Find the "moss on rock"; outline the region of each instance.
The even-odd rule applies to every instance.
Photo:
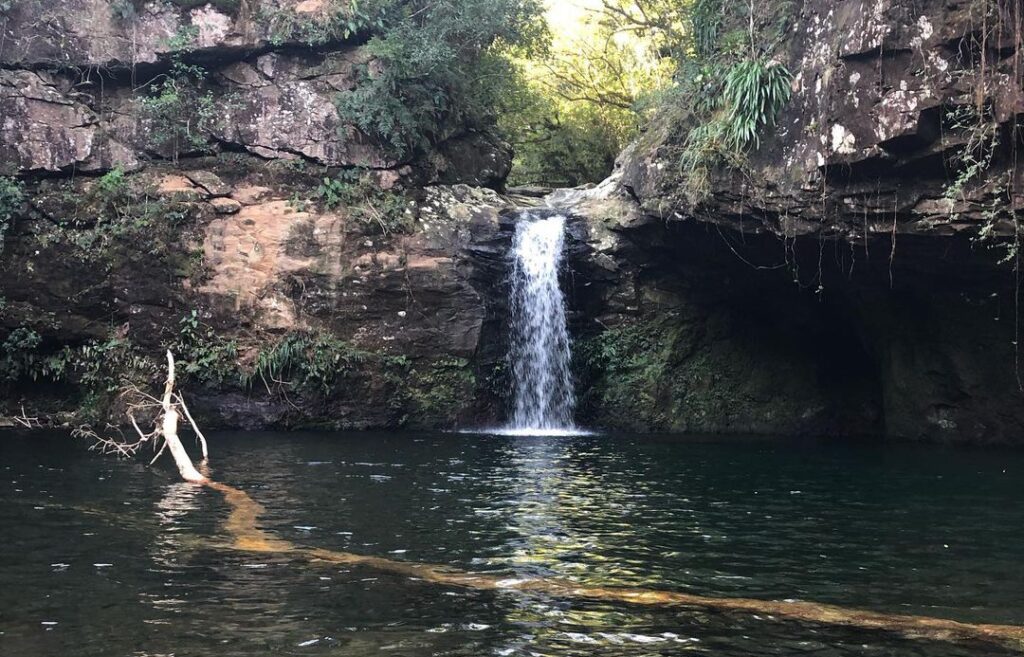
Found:
[[[443,358],[426,364],[413,367],[409,372],[405,388],[410,400],[410,424],[417,426],[455,426],[460,416],[475,402],[476,378],[469,361],[462,358]]]

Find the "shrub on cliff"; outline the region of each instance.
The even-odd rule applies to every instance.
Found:
[[[383,190],[370,173],[364,170],[350,169],[341,171],[335,178],[325,177],[316,190],[316,197],[324,208],[330,210],[344,208],[346,215],[360,224],[367,234],[388,234],[411,232],[413,215],[409,209],[409,201],[403,194],[395,190]]]
[[[493,123],[495,105],[510,78],[507,57],[510,52],[537,47],[542,41],[544,27],[539,0],[450,0],[444,1],[414,0],[383,4],[375,24],[376,33],[366,47],[373,60],[358,71],[358,82],[352,90],[341,93],[337,100],[340,115],[393,149],[399,156],[406,156],[444,138],[453,130],[466,127],[487,127]]]

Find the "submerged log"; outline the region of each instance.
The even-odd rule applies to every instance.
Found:
[[[436,584],[470,589],[539,592],[559,598],[609,601],[641,605],[691,607],[713,611],[764,615],[769,618],[892,632],[908,637],[947,641],[985,641],[1024,652],[1024,626],[966,623],[942,618],[884,613],[805,601],[781,601],[750,598],[724,598],[653,589],[585,586],[571,581],[552,578],[513,579],[456,570],[445,566],[394,560],[295,544],[258,527],[257,521],[264,508],[242,490],[214,481],[207,481],[205,485],[222,493],[232,510],[224,526],[233,537],[233,547],[242,551],[264,553],[290,553],[315,562],[364,566],[395,574],[413,577]]]
[[[609,601],[640,605],[690,607],[713,611],[763,615],[775,619],[893,632],[908,637],[947,641],[985,641],[1024,652],[1024,626],[968,623],[933,617],[884,613],[805,601],[744,598],[723,598],[655,589],[588,586],[556,578],[511,578],[461,571],[447,566],[403,561],[299,545],[260,528],[257,523],[264,508],[243,490],[207,478],[194,466],[178,436],[179,406],[186,415],[201,442],[205,464],[208,453],[205,439],[175,388],[175,371],[173,355],[167,351],[168,373],[162,398],[158,400],[143,393],[143,400],[130,407],[128,414],[140,440],[130,444],[100,438],[100,450],[131,454],[142,444],[155,440],[163,440],[157,458],[165,448],[171,452],[181,476],[185,481],[204,485],[222,494],[232,509],[224,527],[233,538],[233,549],[257,553],[289,553],[316,563],[360,565],[441,585],[480,590],[540,592],[558,598]],[[157,425],[149,434],[141,430],[133,412],[154,402],[161,407]],[[97,434],[79,430],[87,435]]]

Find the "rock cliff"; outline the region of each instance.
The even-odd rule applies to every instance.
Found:
[[[97,416],[117,414],[112,395],[122,377],[159,379],[159,350],[176,349],[198,409],[209,421],[234,426],[430,427],[481,426],[500,420],[508,394],[506,255],[518,200],[497,193],[509,169],[509,148],[477,126],[447,125],[425,149],[401,156],[339,119],[334,96],[354,84],[354,70],[375,67],[361,29],[324,32],[339,4],[322,0],[114,2],[21,0],[0,15],[0,176],[18,177],[0,260],[0,354],[4,412],[78,420],[63,413],[75,407]],[[1017,156],[1024,114],[1019,4],[990,0],[805,0],[778,55],[793,75],[793,96],[775,128],[738,168],[713,170],[699,199],[679,162],[693,118],[667,108],[621,158],[612,177],[594,189],[555,192],[547,201],[571,214],[567,273],[582,424],[621,429],[861,436],[977,442],[1020,442],[1024,427],[1019,354],[1018,216],[1024,202]]]
[[[503,302],[503,243],[509,233],[498,212],[509,203],[490,190],[460,184],[500,186],[511,164],[507,145],[470,125],[446,125],[427,149],[400,156],[339,118],[335,95],[353,85],[357,69],[377,66],[365,47],[370,32],[331,28],[343,5],[322,0],[241,2],[21,1],[0,12],[0,175],[17,176],[19,198],[4,224],[7,234],[0,261],[5,409],[56,418],[78,406],[97,416],[117,413],[109,398],[124,376],[150,377],[149,359],[167,346],[176,349],[195,390],[195,405],[213,422],[244,426],[447,426],[499,416],[502,339],[488,340]]]
[[[616,283],[585,300],[601,323],[583,322],[584,379],[590,381],[584,410],[597,422],[660,429],[837,434],[879,434],[897,438],[1018,442],[1024,428],[1024,401],[1020,386],[1018,238],[1024,191],[1017,153],[1024,144],[1020,4],[1011,2],[858,0],[856,2],[803,2],[781,55],[793,78],[793,95],[774,129],[738,168],[712,170],[707,194],[694,200],[689,172],[679,165],[692,119],[667,110],[620,160],[615,175],[597,189],[560,198],[590,220],[592,248],[615,273]]]

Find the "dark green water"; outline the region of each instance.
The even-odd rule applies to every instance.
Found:
[[[991,623],[1024,624],[1024,452],[643,437],[514,438],[466,435],[213,434],[211,446],[216,479],[243,488],[268,508],[262,524],[296,543],[522,577],[552,575],[593,585],[639,586],[719,596],[795,598],[875,610]],[[154,468],[91,454],[71,439],[0,434],[0,655],[206,656],[267,655],[462,655],[913,655],[943,657],[1021,654],[984,644],[952,644],[867,631],[696,610],[557,599],[538,593],[470,591],[431,584],[397,575],[224,549],[220,523],[229,511],[218,493],[177,483],[168,462]]]

